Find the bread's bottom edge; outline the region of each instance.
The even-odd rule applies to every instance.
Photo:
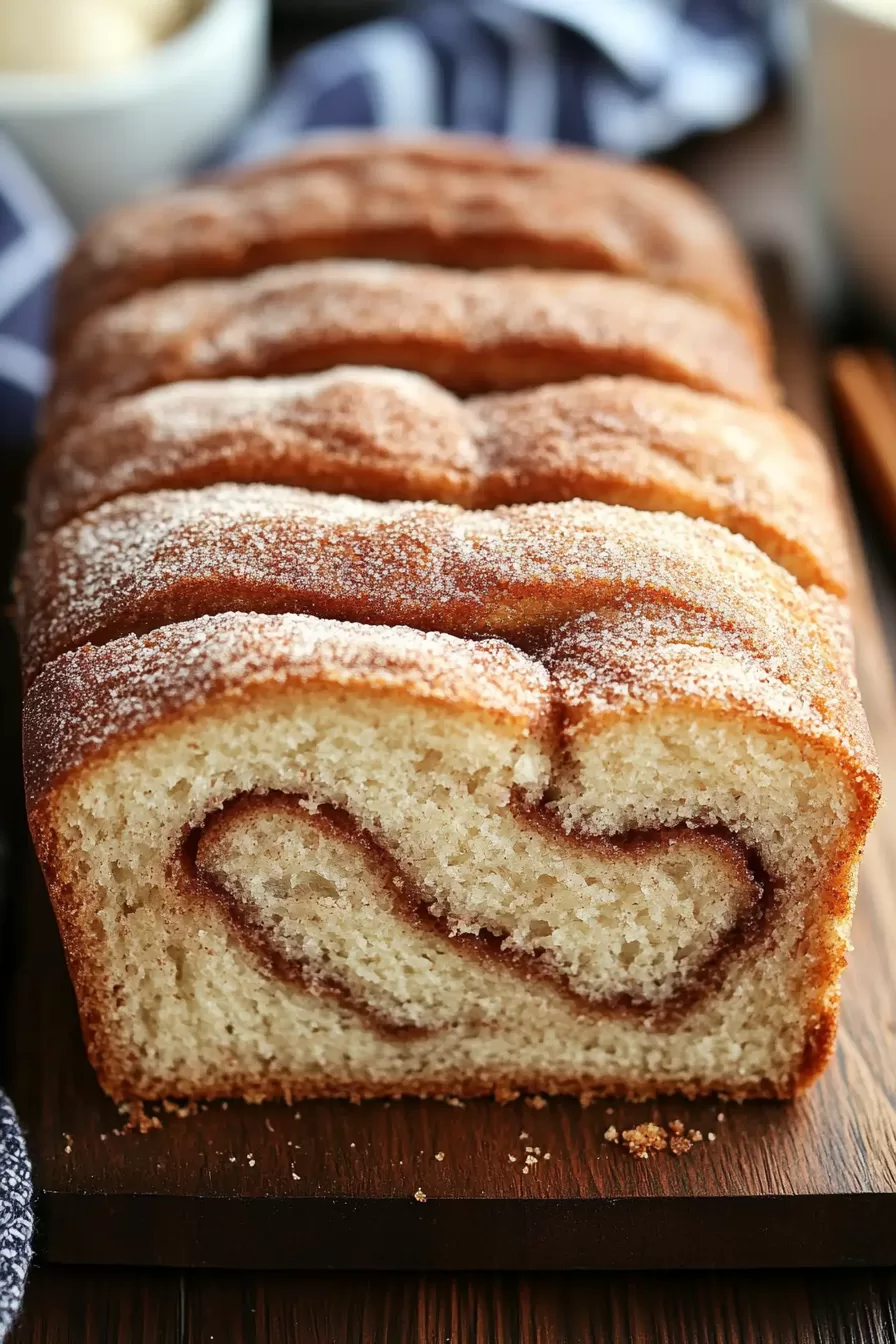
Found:
[[[687,1074],[607,1074],[523,1071],[509,1062],[504,1070],[409,1072],[403,1077],[394,1064],[378,1076],[374,1068],[358,1074],[275,1070],[206,1072],[202,1078],[178,1072],[166,1077],[150,1077],[134,1068],[134,1062],[117,1053],[112,1042],[85,1029],[89,1055],[101,1086],[118,1103],[241,1100],[250,1103],[344,1100],[356,1103],[380,1099],[452,1101],[483,1098],[502,1104],[530,1097],[572,1098],[585,1107],[602,1098],[624,1099],[633,1102],[676,1096],[694,1100],[705,1097],[718,1097],[738,1102],[756,1100],[790,1101],[798,1097],[819,1079],[834,1052],[839,1008],[829,1007],[807,1032],[804,1049],[795,1069],[778,1078]]]

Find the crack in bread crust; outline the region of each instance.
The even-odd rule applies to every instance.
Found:
[[[18,604],[26,684],[50,661],[83,643],[97,645],[216,612],[302,613],[323,618],[435,630],[474,639],[498,638],[535,649],[585,620],[579,663],[591,669],[585,625],[599,644],[608,630],[626,631],[626,658],[642,658],[656,631],[670,631],[688,652],[688,678],[696,695],[704,694],[703,649],[725,650],[732,694],[734,661],[762,677],[761,698],[788,717],[859,743],[866,735],[839,606],[834,599],[802,590],[789,575],[748,543],[709,523],[591,503],[519,506],[487,512],[463,511],[440,505],[380,504],[280,487],[217,486],[206,490],[123,497],[50,534],[43,534],[25,552],[19,569]],[[657,690],[668,674],[653,667]],[[565,659],[574,682],[576,659]]]

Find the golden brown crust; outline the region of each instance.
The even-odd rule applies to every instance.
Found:
[[[34,542],[21,561],[18,596],[26,684],[47,664],[69,650],[220,612],[294,612],[379,626],[407,626],[465,637],[506,639],[533,650],[550,646],[571,710],[584,717],[597,718],[618,698],[620,687],[648,686],[652,697],[679,681],[690,703],[762,704],[762,714],[827,742],[856,769],[874,771],[873,756],[842,632],[843,610],[834,600],[804,589],[750,544],[709,523],[591,503],[519,506],[480,514],[438,505],[379,504],[276,487],[217,486],[206,490],[123,497]],[[681,667],[655,654],[658,633],[667,630],[688,656]]]
[[[364,1085],[348,1070],[343,1076],[249,1073],[234,1070],[201,1080],[187,1074],[175,1078],[151,1078],[129,1058],[122,1058],[110,1041],[102,1021],[89,1025],[81,1020],[89,1059],[105,1092],[118,1102],[156,1102],[171,1098],[202,1101],[241,1099],[254,1103],[349,1098],[352,1102],[401,1097],[436,1100],[490,1098],[504,1104],[525,1096],[550,1096],[579,1098],[584,1109],[597,1099],[619,1099],[641,1102],[672,1093],[692,1100],[713,1095],[737,1102],[753,1100],[795,1100],[811,1086],[822,1070],[809,1073],[802,1067],[785,1079],[761,1079],[747,1086],[722,1076],[684,1078],[671,1089],[665,1079],[645,1073],[636,1080],[622,1081],[598,1074],[582,1073],[572,1076],[557,1072],[535,1075],[509,1068],[500,1075],[471,1070],[455,1075],[430,1075],[424,1080],[409,1074],[406,1078],[384,1077],[381,1082]],[[830,1029],[825,1019],[823,1026],[836,1034],[837,1013],[832,1014]]]
[[[532,646],[549,631],[594,612],[614,610],[615,629],[626,632],[629,659],[636,657],[651,615],[661,622],[697,621],[689,636],[695,688],[699,684],[701,633],[712,628],[744,633],[782,686],[798,688],[799,701],[818,727],[863,741],[864,722],[844,652],[834,599],[822,604],[749,543],[711,524],[675,515],[645,513],[596,503],[529,505],[476,513],[434,504],[383,504],[280,487],[224,485],[193,491],[122,497],[35,541],[21,559],[18,598],[26,683],[49,661],[84,643],[99,644],[205,614],[229,611],[295,612],[380,625],[404,625],[470,637],[504,637]],[[640,621],[629,631],[622,619],[628,606]]]
[[[428,1077],[425,1082],[410,1075],[404,1079],[384,1078],[380,1084],[363,1086],[347,1072],[343,1077],[249,1074],[237,1072],[202,1080],[189,1077],[149,1079],[135,1069],[132,1059],[122,1059],[110,1045],[101,1021],[90,1028],[82,1021],[89,1057],[104,1090],[115,1102],[162,1101],[171,1098],[202,1101],[241,1099],[251,1102],[349,1099],[354,1103],[398,1096],[435,1100],[489,1098],[505,1104],[524,1096],[565,1096],[580,1100],[584,1108],[599,1099],[617,1099],[638,1102],[669,1094],[670,1088],[663,1079],[645,1074],[636,1082],[624,1082],[601,1075],[533,1075],[508,1069],[504,1074],[478,1076],[470,1070],[461,1075]],[[713,1095],[739,1102],[754,1100],[793,1100],[801,1095],[817,1080],[828,1059],[819,1068],[801,1069],[785,1080],[763,1079],[749,1086],[733,1085],[729,1077],[698,1077],[675,1084],[674,1093],[692,1100]],[[836,1035],[837,1013],[821,1021],[825,1034]]]
[[[786,1080],[765,1078],[745,1088],[724,1077],[683,1079],[671,1088],[663,1079],[647,1075],[624,1082],[598,1074],[575,1075],[514,1073],[510,1068],[498,1078],[492,1073],[479,1077],[471,1071],[462,1074],[431,1077],[422,1082],[411,1075],[404,1079],[386,1078],[377,1085],[360,1086],[355,1076],[321,1078],[298,1074],[282,1075],[232,1073],[200,1081],[190,1077],[151,1079],[109,1048],[101,1022],[92,1031],[82,1022],[89,1057],[103,1090],[118,1102],[161,1102],[173,1097],[185,1101],[283,1101],[287,1103],[348,1098],[357,1103],[385,1098],[406,1097],[437,1101],[471,1101],[479,1096],[503,1103],[515,1101],[521,1097],[573,1097],[587,1107],[600,1099],[640,1102],[671,1094],[690,1100],[715,1095],[736,1101],[792,1101],[812,1086],[819,1074],[796,1073]],[[837,1018],[834,1014],[833,1031],[837,1031]]]
[[[187,278],[240,275],[269,266],[330,256],[380,257],[469,268],[511,265],[618,273],[688,292],[724,308],[765,339],[764,317],[739,247],[717,209],[690,184],[663,169],[636,167],[582,151],[512,149],[500,142],[447,136],[411,144],[362,135],[305,147],[285,157],[111,212],[90,227],[67,265],[60,283],[58,326],[63,339],[92,311],[140,292]]]
[[[383,365],[417,371],[461,393],[516,389],[603,373],[636,374],[723,394],[743,403],[769,407],[777,401],[762,350],[730,315],[688,296],[616,276],[511,270],[467,272],[380,262],[331,261],[274,268],[236,280],[185,281],[100,311],[84,323],[62,359],[46,410],[46,433],[50,439],[112,400],[175,381],[314,372],[338,364]]]
[[[599,378],[462,402],[430,381],[401,371],[347,368],[294,379],[175,384],[115,402],[44,450],[31,474],[28,510],[30,532],[51,529],[120,494],[230,482],[285,484],[376,499],[430,499],[473,507],[582,498],[708,518],[750,538],[806,585],[817,584],[842,597],[847,589],[849,565],[841,519],[824,450],[804,425],[784,411],[757,411],[718,397],[637,377]]]

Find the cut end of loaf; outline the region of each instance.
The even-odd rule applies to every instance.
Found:
[[[84,735],[31,803],[35,838],[52,885],[94,1062],[115,1096],[307,1095],[567,1090],[628,1093],[717,1090],[746,1095],[790,1095],[819,1067],[819,1025],[832,1015],[867,805],[833,757],[761,722],[745,723],[709,706],[687,716],[656,709],[623,728],[625,713],[584,741],[560,736],[549,705],[562,688],[544,665],[493,645],[295,617],[228,617],[144,638],[141,680],[200,649],[205,660],[227,653],[191,707],[170,699],[133,720],[135,653],[123,664],[114,645],[61,659],[34,685],[27,707],[29,742],[38,742],[62,686],[79,698]],[[262,633],[276,671],[233,654]],[[99,704],[111,729],[104,746],[88,727]],[[453,665],[435,695],[428,670]],[[511,715],[492,690],[499,670]]]

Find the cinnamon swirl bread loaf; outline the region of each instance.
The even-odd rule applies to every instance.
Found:
[[[120,212],[94,227],[70,261],[62,300],[63,353],[28,498],[28,538],[16,585],[25,683],[25,763],[30,824],[60,924],[92,1062],[113,1097],[673,1091],[790,1096],[817,1077],[831,1049],[859,856],[878,801],[876,767],[855,685],[846,607],[848,563],[828,469],[811,432],[775,404],[760,310],[734,243],[709,207],[677,180],[581,155],[522,155],[466,142],[376,148],[368,140],[316,151]]]

